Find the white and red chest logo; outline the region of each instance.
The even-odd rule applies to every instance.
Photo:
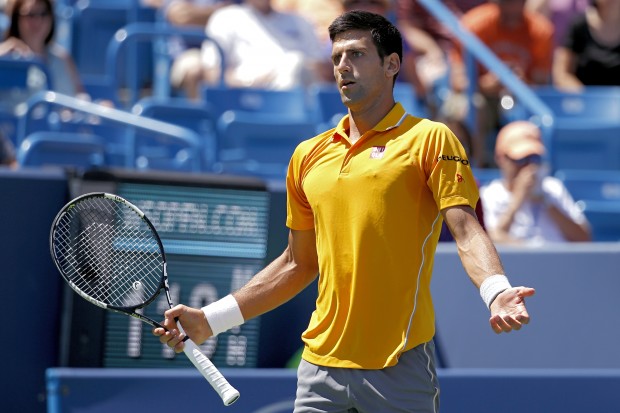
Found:
[[[371,152],[370,154],[370,158],[373,159],[379,159],[383,158],[385,151],[386,147],[384,146],[376,146],[374,147],[373,147]]]

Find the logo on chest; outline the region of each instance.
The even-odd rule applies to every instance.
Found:
[[[370,155],[370,159],[382,159],[384,155],[386,148],[385,146],[376,146],[374,147],[373,147],[371,152]]]

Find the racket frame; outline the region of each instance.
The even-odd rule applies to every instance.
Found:
[[[77,197],[68,202],[58,213],[54,219],[50,233],[50,253],[56,266],[63,278],[78,295],[94,305],[107,310],[128,315],[138,319],[154,327],[169,331],[166,327],[145,315],[139,313],[135,310],[143,308],[152,303],[160,294],[163,288],[169,307],[173,306],[170,294],[167,271],[167,263],[163,244],[155,227],[145,214],[134,204],[120,196],[105,192],[91,192]],[[162,257],[162,275],[156,291],[143,303],[133,306],[113,306],[96,299],[85,293],[73,282],[66,275],[58,261],[54,246],[54,235],[62,217],[76,205],[88,198],[106,198],[125,205],[138,215],[148,226],[156,241]],[[184,352],[190,360],[221,397],[224,404],[228,406],[235,402],[239,397],[239,392],[231,386],[208,358],[202,353],[197,345],[186,335],[183,340],[185,344]],[[184,335],[183,329],[177,318],[177,326]]]

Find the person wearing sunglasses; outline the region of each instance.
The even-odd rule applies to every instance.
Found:
[[[554,242],[582,242],[591,241],[591,233],[589,224],[585,216],[561,181],[545,173],[546,169],[543,162],[546,151],[541,139],[540,129],[529,121],[515,121],[503,127],[498,134],[495,149],[495,159],[502,176],[481,188],[480,194],[484,211],[485,225],[492,240],[498,243],[529,243],[536,244]]]
[[[53,88],[57,92],[72,96],[79,96],[87,98],[76,64],[70,54],[58,44],[54,42],[54,36],[56,23],[54,15],[53,4],[50,0],[12,0],[8,4],[7,14],[10,20],[10,25],[4,39],[0,44],[0,56],[5,56],[17,58],[36,58],[41,60],[47,67],[51,76]]]

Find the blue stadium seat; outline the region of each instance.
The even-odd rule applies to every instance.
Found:
[[[554,176],[562,181],[575,200],[608,201],[620,201],[620,170],[583,170],[563,169],[555,172]]]
[[[472,168],[472,173],[473,171],[474,176],[478,182],[478,185],[481,186],[489,184],[492,180],[496,179],[501,178],[501,173],[499,169],[495,168]]]
[[[581,119],[595,120],[602,122],[620,123],[620,87],[606,87],[592,86],[585,88],[582,92],[574,93],[570,93],[558,90],[552,87],[537,87],[533,89],[535,93],[543,102],[549,106],[559,122],[569,122],[579,128]]]
[[[147,80],[152,84],[150,90],[152,96],[159,98],[169,98],[173,96],[170,83],[170,69],[172,61],[168,42],[172,39],[182,39],[195,41],[212,40],[205,34],[204,30],[182,28],[161,22],[138,22],[125,25],[110,39],[105,52],[105,76],[96,79],[88,78],[85,83],[87,89],[92,89],[97,92],[107,92],[111,97],[104,96],[117,104],[128,108],[135,104],[148,91],[143,88],[139,78],[131,73],[137,71],[134,52],[137,47],[140,51],[148,50],[148,59],[139,58],[141,66],[146,61],[153,61],[152,67],[153,77]],[[220,53],[220,58],[225,62],[220,46],[216,43],[216,48]],[[119,96],[119,90],[126,85],[122,100]],[[219,81],[223,85],[223,73]],[[123,72],[130,75],[120,76]]]
[[[236,111],[224,112],[218,121],[218,153],[215,170],[219,173],[257,176],[266,179],[280,180],[285,178],[288,164],[296,146],[302,141],[315,135],[315,126],[314,122],[302,120],[291,120],[283,119],[277,115],[265,115],[257,116]]]
[[[39,90],[49,90],[53,88],[53,84],[52,78],[44,62],[36,58],[17,58],[2,56],[0,59],[0,90],[3,94],[10,93],[16,90],[18,91],[33,92]],[[8,103],[0,100],[0,105],[4,106]],[[4,95],[3,100],[10,96]]]
[[[215,121],[211,108],[205,104],[193,102],[182,98],[160,98],[148,97],[142,99],[135,104],[132,110],[134,114],[151,118],[184,127],[195,131],[201,139],[206,170],[210,170],[215,160],[216,147],[215,128]]]
[[[620,122],[616,124],[576,118],[564,123],[557,121],[553,130],[550,154],[550,160],[553,170],[568,169],[575,169],[620,170]]]
[[[203,172],[202,146],[198,135],[191,129],[133,114],[129,112],[104,106],[56,93],[38,93],[29,100],[23,115],[19,118],[18,143],[34,131],[48,131],[93,134],[103,137],[108,165],[128,168],[178,170],[197,172]],[[64,114],[69,114],[68,120],[63,118]],[[39,111],[43,119],[39,120]]]
[[[72,11],[61,14],[59,24],[62,28],[66,26],[63,43],[69,48],[87,90],[98,92],[104,90],[97,87],[106,76],[106,50],[109,44],[114,38],[118,30],[130,23],[138,21],[155,22],[155,10],[149,7],[141,7],[139,1],[101,1],[78,1],[73,4],[64,5]],[[153,74],[153,53],[151,45],[135,44],[118,62],[114,75],[119,84],[135,89],[151,85]],[[94,98],[109,98],[105,96],[95,95]],[[90,84],[96,85],[90,88]]]
[[[106,165],[105,145],[102,138],[96,135],[76,133],[41,131],[29,135],[20,145],[17,152],[17,159],[20,166],[29,167],[57,166],[79,168],[100,167]]]
[[[15,144],[17,144],[18,104],[24,102],[32,94],[39,90],[48,90],[52,88],[52,80],[47,68],[41,60],[34,58],[33,59],[5,57],[0,57],[0,132],[7,138]]]
[[[620,202],[587,200],[585,201],[578,201],[582,208],[591,225],[592,231],[593,241],[608,241],[615,242],[620,241]]]
[[[230,110],[261,114],[276,114],[283,118],[294,120],[309,120],[310,116],[306,102],[306,95],[304,90],[300,88],[280,91],[251,88],[230,88],[223,86],[208,86],[203,88],[202,95],[205,102],[210,105],[217,120],[224,112]]]

